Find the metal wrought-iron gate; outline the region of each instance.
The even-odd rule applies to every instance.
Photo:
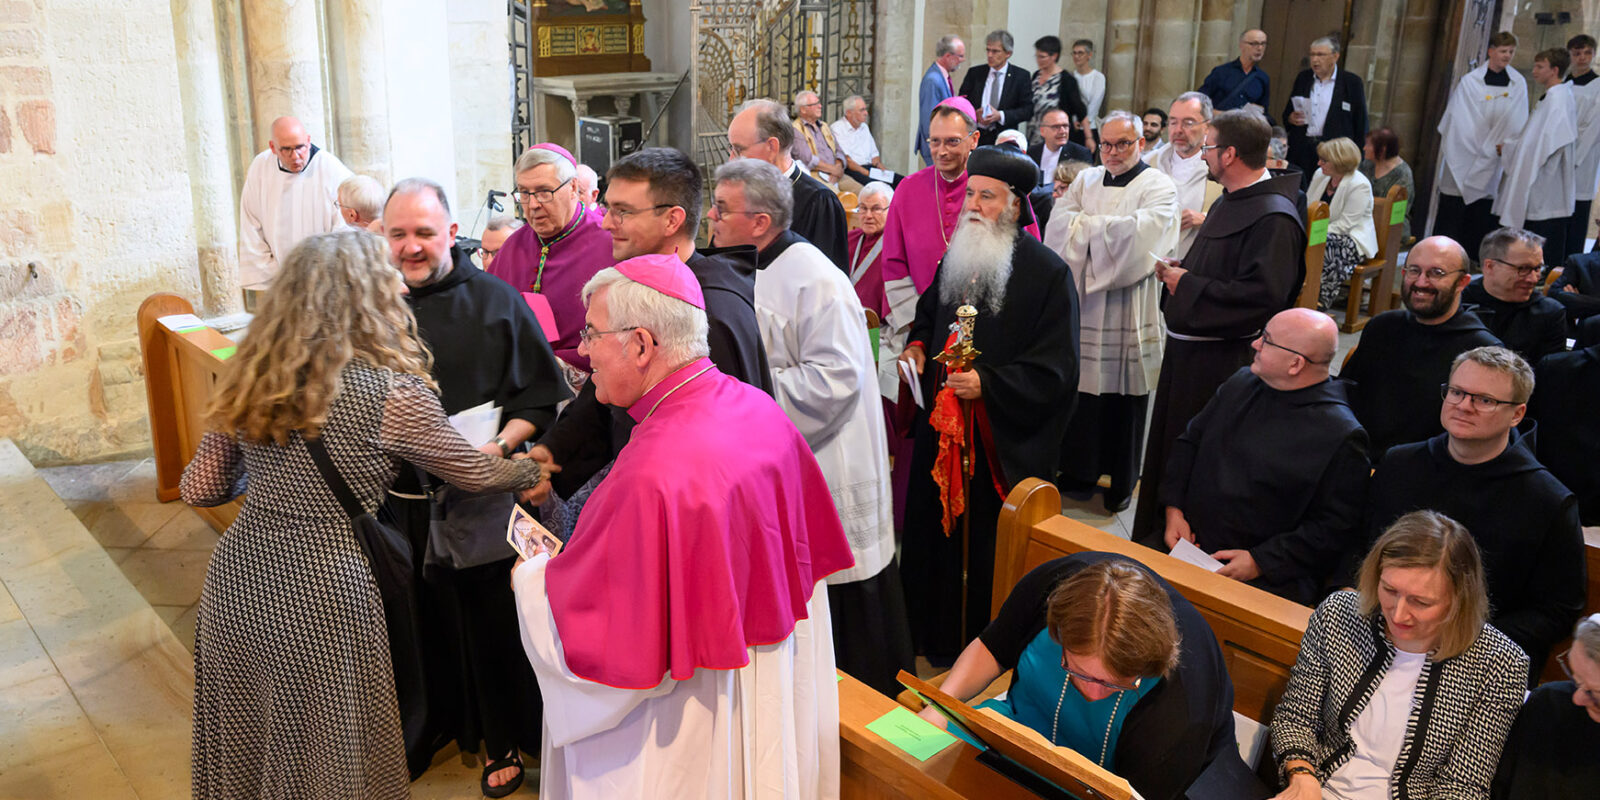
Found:
[[[795,93],[808,88],[819,92],[824,103],[824,120],[842,117],[842,101],[856,93],[871,98],[875,49],[875,0],[700,0],[695,8],[697,47],[695,70],[697,93],[695,115],[696,161],[709,170],[727,159],[726,126],[737,106],[750,98],[767,97],[790,107]]]

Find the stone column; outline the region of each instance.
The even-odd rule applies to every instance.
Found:
[[[214,314],[239,311],[240,299],[237,264],[236,197],[233,190],[228,129],[219,59],[216,21],[210,0],[171,0],[178,69],[178,82],[183,104],[188,175],[193,204],[199,270],[204,309]]]
[[[356,173],[371,176],[387,187],[393,180],[390,155],[391,137],[386,79],[387,73],[382,0],[325,0],[328,14],[329,40],[339,42],[328,54],[334,130],[328,145],[339,158]]]
[[[243,16],[255,131],[258,150],[265,148],[272,121],[278,117],[288,115],[300,118],[315,143],[327,143],[326,104],[323,81],[317,0],[280,0],[276,2],[242,2]]]

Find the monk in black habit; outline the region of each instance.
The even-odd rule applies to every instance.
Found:
[[[1545,436],[1532,421],[1523,422],[1527,402],[1535,392],[1533,371],[1521,358],[1501,346],[1470,349],[1447,378],[1449,385],[1469,394],[1506,401],[1484,409],[1474,397],[1436,401],[1433,416],[1443,424],[1445,432],[1423,441],[1393,447],[1379,462],[1372,477],[1367,532],[1369,544],[1397,518],[1413,510],[1430,509],[1449,516],[1467,528],[1482,553],[1491,612],[1490,622],[1520,646],[1529,657],[1531,683],[1536,683],[1552,647],[1569,633],[1585,605],[1586,587],[1584,543],[1575,496],[1535,458],[1535,440]]]
[[[1369,321],[1338,377],[1350,383],[1351,404],[1370,438],[1374,463],[1393,446],[1427,439],[1443,431],[1438,411],[1441,384],[1447,380],[1454,357],[1475,347],[1501,344],[1473,313],[1461,307],[1460,293],[1470,279],[1466,250],[1448,237],[1434,236],[1417,243],[1410,252],[1403,273],[1402,308],[1384,312]]]
[[[801,236],[820,250],[837,266],[848,275],[850,267],[847,245],[848,226],[846,214],[836,192],[809,174],[791,155],[796,129],[783,106],[768,99],[755,99],[745,104],[730,122],[728,132],[731,154],[735,158],[746,157],[764,160],[778,168],[791,183],[793,194],[793,211],[789,230]]]
[[[1600,525],[1600,414],[1595,407],[1600,395],[1600,343],[1582,349],[1546,356],[1536,367],[1538,389],[1530,401],[1529,416],[1538,421],[1537,453],[1539,461],[1578,497],[1581,523],[1586,526]]]
[[[1344,384],[1329,378],[1329,363],[1337,350],[1337,328],[1331,317],[1311,309],[1295,308],[1278,313],[1254,343],[1255,361],[1229,378],[1176,442],[1161,487],[1161,501],[1167,506],[1166,547],[1184,537],[1225,564],[1219,573],[1308,606],[1316,606],[1325,580],[1345,552],[1362,546],[1362,522],[1369,472],[1366,435],[1347,403]]]
[[[917,367],[925,408],[916,411],[901,567],[915,645],[920,653],[939,661],[953,659],[967,642],[961,639],[963,614],[967,638],[976,637],[990,620],[996,522],[1003,497],[1015,484],[1030,476],[1049,479],[1058,461],[1060,441],[1074,404],[1078,379],[1078,299],[1069,267],[1056,254],[1022,229],[1032,217],[1027,197],[1037,178],[1037,166],[1018,150],[992,147],[975,148],[967,161],[967,199],[960,222],[930,288],[921,295],[902,359]],[[973,406],[974,470],[966,503],[971,526],[967,605],[961,608],[962,520],[956,519],[948,536],[943,527],[943,506],[932,474],[940,440],[928,418],[940,388],[947,386]],[[951,375],[933,357],[947,346],[958,307],[968,303],[977,309],[972,343],[980,352],[969,370]]]
[[[1274,314],[1293,305],[1305,277],[1304,254],[1307,240],[1299,176],[1270,176],[1265,167],[1271,128],[1261,113],[1240,109],[1217,114],[1208,126],[1203,153],[1211,179],[1222,184],[1226,192],[1214,203],[1184,260],[1158,263],[1157,274],[1166,286],[1163,312],[1169,334],[1153,404],[1133,533],[1135,541],[1160,549],[1164,531],[1164,513],[1158,495],[1172,444],[1228,377],[1252,361],[1251,343]]]
[[[481,548],[480,562],[454,567],[428,562],[431,505],[422,485],[441,486],[443,481],[402,463],[386,506],[411,541],[417,573],[418,628],[426,696],[425,708],[400,694],[408,762],[414,777],[427,768],[435,752],[453,738],[464,752],[478,752],[479,741],[485,742],[489,773],[521,766],[505,758],[517,750],[539,752],[541,708],[536,682],[523,652],[509,574],[517,555],[508,548]],[[557,404],[571,395],[549,343],[532,311],[515,288],[475,268],[466,252],[452,245],[455,231],[442,190],[430,182],[414,179],[398,183],[383,212],[393,258],[405,277],[420,337],[434,356],[432,371],[445,414],[455,414],[491,401],[502,409],[502,431],[493,441],[478,444],[503,456],[554,421]],[[491,504],[500,521],[487,532],[498,543],[515,498],[509,494],[474,502]],[[412,220],[430,231],[422,245],[410,244]],[[395,653],[397,674],[410,654]],[[510,778],[520,784],[520,771]]]
[[[1482,274],[1472,279],[1462,294],[1463,302],[1503,344],[1534,364],[1546,355],[1566,351],[1567,313],[1561,302],[1541,294],[1544,237],[1523,229],[1502,227],[1484,237],[1479,249]]]

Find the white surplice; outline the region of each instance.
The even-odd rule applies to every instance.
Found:
[[[1577,131],[1577,111],[1571,84],[1557,84],[1548,90],[1529,118],[1521,136],[1505,147],[1505,177],[1492,209],[1504,226],[1521,228],[1527,220],[1545,220],[1569,217],[1573,213],[1576,196],[1574,172]]]
[[[280,262],[297,243],[309,236],[343,229],[345,224],[337,204],[337,187],[353,173],[334,156],[325,150],[318,150],[300,173],[284,172],[274,152],[267,150],[257,155],[249,166],[241,196],[240,213],[239,260],[241,286],[246,289],[263,290],[269,287]]]
[[[850,583],[874,577],[894,556],[891,489],[884,416],[878,390],[877,374],[860,300],[848,278],[817,247],[802,241],[791,245],[756,273],[755,304],[762,340],[768,356],[776,401],[807,441],[830,488],[856,563],[854,567],[828,576],[828,584]]]
[[[1180,210],[1205,211],[1208,168],[1204,162],[1203,151],[1197,149],[1194,155],[1184,159],[1169,142],[1146,154],[1143,161],[1166,174],[1175,183]],[[1179,243],[1172,256],[1181,259],[1186,255],[1196,236],[1199,226],[1182,229],[1180,217]]]
[[[654,688],[643,690],[614,688],[577,677],[567,668],[561,639],[544,590],[548,556],[540,555],[518,567],[512,575],[523,645],[537,677],[545,706],[539,795],[543,800],[637,798],[787,800],[839,798],[838,698],[827,591],[819,581],[807,606],[808,619],[798,621],[792,634],[781,642],[749,648],[749,664],[736,670],[699,669],[682,681],[666,677]]]
[[[1582,86],[1570,82],[1565,84],[1572,87],[1577,110],[1578,124],[1575,178],[1577,200],[1593,199],[1600,188],[1600,80],[1594,80]]]
[[[1088,394],[1145,395],[1156,387],[1165,338],[1159,303],[1162,284],[1156,277],[1154,255],[1169,256],[1179,242],[1179,211],[1176,186],[1168,175],[1155,168],[1146,168],[1124,187],[1104,186],[1105,167],[1085,168],[1054,206],[1043,242],[1071,265],[1080,302],[1080,346],[1079,391]]]
[[[1501,183],[1503,165],[1509,162],[1509,145],[1504,154],[1497,153],[1497,146],[1511,141],[1519,135],[1529,119],[1526,81],[1515,69],[1507,69],[1510,86],[1491,86],[1485,83],[1487,65],[1471,70],[1458,81],[1437,130],[1441,137],[1440,191],[1459,196],[1468,204],[1495,195]]]

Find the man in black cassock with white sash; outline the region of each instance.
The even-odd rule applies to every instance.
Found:
[[[946,663],[962,650],[963,614],[967,638],[976,636],[989,621],[996,525],[1003,495],[1026,477],[1050,478],[1058,461],[1060,440],[1072,411],[1078,380],[1078,298],[1069,267],[1053,252],[1022,229],[1032,218],[1027,196],[1036,183],[1037,168],[1024,154],[1008,148],[980,147],[969,156],[967,194],[962,217],[931,287],[919,300],[906,349],[899,357],[918,373],[924,408],[917,410],[901,563],[914,642],[920,653]],[[941,440],[929,414],[944,387],[971,408],[972,474],[965,501],[971,529],[965,534],[959,514],[946,515],[933,474]],[[972,343],[979,352],[969,369],[954,374],[932,359],[949,344],[958,306],[975,307]],[[969,536],[967,603],[962,609],[962,535]],[[948,397],[946,409],[957,407]]]
[[[1271,129],[1264,117],[1247,109],[1216,114],[1207,128],[1203,153],[1211,178],[1222,184],[1225,192],[1212,207],[1184,259],[1159,262],[1156,273],[1166,287],[1164,314],[1168,336],[1152,409],[1133,534],[1134,540],[1160,548],[1164,515],[1157,494],[1172,444],[1225,380],[1252,359],[1251,342],[1276,312],[1292,306],[1305,277],[1304,255],[1307,237],[1298,175],[1273,177],[1265,168]]]

